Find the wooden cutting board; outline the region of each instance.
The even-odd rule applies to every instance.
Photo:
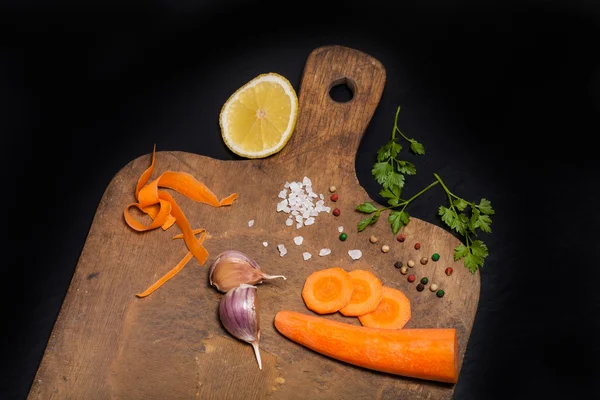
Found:
[[[385,284],[403,291],[412,301],[412,318],[405,328],[453,327],[457,329],[461,366],[476,313],[480,288],[480,276],[469,273],[461,262],[453,262],[452,250],[460,242],[447,231],[413,217],[403,232],[408,236],[404,243],[397,242],[385,220],[357,233],[356,223],[365,216],[353,210],[357,203],[370,200],[355,175],[355,156],[362,137],[382,95],[387,75],[382,63],[366,54],[343,46],[328,46],[315,49],[307,59],[299,90],[299,115],[292,139],[280,153],[266,159],[223,161],[184,152],[157,151],[154,177],[167,170],[188,172],[211,188],[220,199],[236,191],[240,196],[231,207],[214,208],[171,192],[194,228],[205,227],[209,234],[205,244],[210,256],[203,267],[193,259],[182,271],[146,299],[134,297],[170,269],[188,252],[183,240],[172,240],[178,228],[137,233],[124,224],[123,209],[134,200],[134,190],[138,177],[150,164],[151,152],[131,162],[114,176],[101,199],[66,297],[29,394],[29,399],[297,399],[451,399],[455,385],[411,379],[362,369],[322,356],[286,339],[273,327],[273,317],[282,309],[311,313],[302,302],[301,291],[305,278],[315,270],[338,265],[349,270],[357,268],[347,250],[361,249],[362,259]],[[267,273],[285,275],[288,279],[268,281],[259,286],[262,370],[258,368],[251,346],[231,337],[220,324],[217,312],[221,294],[208,284],[208,268],[215,256],[225,249],[239,249],[255,259]],[[341,208],[341,216],[320,213],[315,224],[298,229],[284,225],[287,214],[276,212],[277,197],[286,181],[300,181],[306,176],[311,178],[315,192],[324,194],[328,206]],[[428,289],[420,293],[392,264],[399,259],[417,261],[411,273],[437,283],[447,294],[441,299]],[[344,82],[354,91],[352,101],[337,103],[328,95],[331,86]],[[345,318],[338,313],[322,317],[359,325],[357,318]],[[335,203],[329,200],[329,185],[338,187],[339,200]],[[441,260],[421,265],[418,259],[440,253]],[[340,225],[349,236],[345,242],[338,240]],[[281,258],[276,245],[284,244],[289,252]],[[333,251],[329,256],[319,257],[319,249],[327,247]],[[292,239],[300,234],[305,241],[297,246]],[[449,278],[443,272],[450,265],[455,271]],[[383,254],[380,246],[387,243],[392,250]],[[302,252],[310,252],[313,258],[304,262]],[[380,238],[376,245],[368,241],[372,234]],[[421,243],[420,251],[413,248],[416,241]]]

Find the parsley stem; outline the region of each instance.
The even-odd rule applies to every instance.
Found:
[[[397,127],[397,122],[400,110],[400,106],[398,106],[395,117],[393,130],[392,131],[392,141],[395,141],[395,135],[397,129],[399,131]]]
[[[378,210],[382,210],[381,211],[398,207],[403,206],[402,211],[405,209],[408,204],[417,198],[431,188],[439,183],[438,181],[434,181],[426,187],[416,194],[414,195],[410,198],[401,202],[394,206],[392,206],[384,207]]]

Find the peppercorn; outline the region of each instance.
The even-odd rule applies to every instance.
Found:
[[[438,290],[436,294],[439,298],[443,297],[445,293],[444,290],[440,290],[442,289]]]
[[[381,249],[383,251],[381,252],[387,253],[390,249],[391,248],[387,245],[383,245]]]
[[[440,257],[441,256],[437,253],[434,253],[431,258],[432,258],[433,261],[438,261]]]
[[[404,234],[400,234],[397,236],[397,240],[400,242],[404,242],[406,238],[406,235]]]
[[[418,290],[416,291],[422,292],[424,289],[424,285],[421,283],[419,283],[416,288]]]
[[[414,260],[409,260],[407,263],[408,266],[412,268],[416,265],[415,264]]]
[[[402,261],[396,261],[394,264],[395,268],[400,269],[403,265]]]
[[[449,276],[453,273],[453,269],[450,267],[449,267],[445,269],[445,273],[448,277]]]
[[[378,239],[377,238],[377,237],[373,235],[374,236],[371,236],[369,240],[370,240],[370,242],[374,244],[375,243],[376,243]]]
[[[338,199],[338,195],[336,194],[332,194],[330,198],[332,200],[330,201],[336,202]]]
[[[434,283],[433,282],[430,286],[430,290],[433,292],[436,292],[438,289],[438,285]]]
[[[339,237],[339,238],[341,241],[345,241],[347,238],[347,234],[345,233],[341,233]]]
[[[418,243],[415,243],[414,248],[418,250],[419,250],[421,246],[420,243],[416,242]]]
[[[416,278],[415,275],[409,275],[407,279],[409,283],[410,281],[411,283],[415,281]]]
[[[333,215],[335,216],[339,216],[341,214],[341,210],[339,208],[335,208],[333,211]]]
[[[406,275],[408,271],[408,268],[406,266],[402,266],[400,269],[400,272],[404,275]]]
[[[420,262],[422,265],[426,265],[428,261],[428,258],[426,257],[422,257],[420,261]]]
[[[427,277],[423,277],[420,282],[424,285],[426,285],[428,283],[428,279]]]
[[[336,190],[336,186],[333,186],[333,185],[329,187],[329,191],[332,193],[334,193]]]

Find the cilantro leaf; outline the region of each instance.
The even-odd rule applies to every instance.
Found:
[[[410,219],[408,212],[404,211],[392,211],[389,216],[388,220],[391,224],[392,230],[394,234],[397,234],[401,227],[407,225]]]
[[[480,202],[477,206],[481,213],[488,215],[493,215],[495,212],[492,207],[490,201],[484,198],[482,198]]]
[[[415,140],[413,139],[409,142],[411,142],[410,148],[412,152],[416,154],[423,155],[425,154],[425,150],[423,145]]]
[[[379,211],[378,211],[370,217],[362,220],[358,223],[358,232],[362,231],[368,226],[375,223],[379,219],[380,213]]]
[[[464,210],[468,205],[468,203],[463,199],[459,198],[454,200],[453,204],[456,209],[460,211],[464,211]]]
[[[467,255],[469,251],[469,248],[462,244],[461,244],[455,248],[454,251],[454,260],[457,261]]]
[[[407,161],[397,161],[397,168],[399,173],[410,175],[415,175],[416,173],[416,167],[411,163]]]
[[[388,176],[393,172],[393,167],[387,162],[379,162],[375,163],[371,172],[377,182],[385,187],[390,187],[383,185],[389,180]]]
[[[364,213],[370,214],[376,211],[377,211],[377,209],[373,204],[369,202],[365,202],[365,203],[357,205],[356,208],[356,210],[361,212]]]

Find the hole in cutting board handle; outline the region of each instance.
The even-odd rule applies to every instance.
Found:
[[[330,85],[329,94],[332,100],[339,103],[345,103],[350,101],[353,99],[356,86],[352,80],[347,78],[341,78],[336,80]]]

